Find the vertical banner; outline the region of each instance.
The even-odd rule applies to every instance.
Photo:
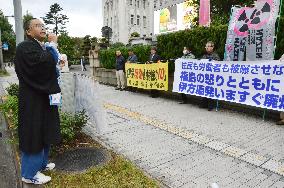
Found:
[[[181,59],[177,59],[175,63],[175,68],[173,90],[175,92],[193,95],[232,102],[249,105],[257,107],[280,111],[284,111],[284,86],[283,88],[284,81],[283,77],[284,73],[284,62],[280,61],[270,60],[258,62],[256,61],[216,61]]]
[[[168,63],[162,63],[144,64],[140,64],[126,63],[125,67],[127,82],[127,86],[135,87],[145,89],[149,89],[162,90],[167,91],[168,89]]]
[[[200,4],[199,17],[199,25],[201,26],[205,26],[209,27],[210,25],[211,20],[210,19],[210,0],[200,0]]]
[[[247,60],[253,61],[260,60],[270,60],[274,59],[274,55],[275,27],[276,20],[279,13],[280,0],[258,0],[251,15],[250,14],[248,25],[249,23],[248,37],[247,48],[247,52],[246,54]]]
[[[251,13],[253,9],[246,7],[232,7],[231,16],[231,17],[227,34],[227,38],[225,48],[224,60],[227,61],[243,61],[245,57],[246,47],[247,38],[248,34],[248,26],[246,22],[246,15]]]

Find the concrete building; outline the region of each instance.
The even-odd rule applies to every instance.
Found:
[[[153,0],[103,0],[102,4],[103,8],[103,22],[104,26],[108,26],[112,28],[113,34],[111,40],[112,43],[118,42],[122,42],[127,44],[130,37],[131,33],[135,32],[139,33],[141,37],[146,36],[148,37],[152,35],[152,18],[150,13],[153,9],[149,7],[153,7]]]
[[[154,23],[154,10],[162,9],[163,8],[178,3],[184,2],[184,0],[102,0],[103,16],[103,26],[108,26],[112,29],[113,33],[111,39],[111,43],[122,42],[126,44],[130,41],[129,40],[131,33],[136,32],[140,33],[140,37],[146,36],[147,37],[152,37],[153,33]]]

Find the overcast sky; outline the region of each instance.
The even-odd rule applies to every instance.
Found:
[[[57,2],[63,9],[62,13],[67,15],[69,19],[69,23],[67,23],[67,29],[70,36],[74,36],[81,37],[88,35],[99,37],[101,36],[102,20],[102,10],[101,0],[22,0],[22,6],[23,16],[27,11],[37,18],[42,17],[48,12],[51,5]],[[5,16],[9,16],[14,14],[13,4],[13,0],[0,0],[0,8],[4,13]],[[9,17],[9,22],[14,25],[14,19]]]

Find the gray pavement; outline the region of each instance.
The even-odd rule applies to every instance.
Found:
[[[283,142],[284,128],[276,125],[274,122],[266,121],[247,115],[223,110],[216,112],[209,112],[194,105],[189,104],[183,105],[178,104],[177,101],[161,98],[153,99],[144,94],[128,92],[129,91],[115,91],[113,87],[101,85],[97,85],[96,89],[100,94],[100,99],[103,101],[106,112],[107,123],[102,127],[90,127],[85,130],[95,137],[98,136],[113,149],[133,161],[139,166],[154,177],[160,180],[166,185],[170,187],[208,187],[211,183],[215,182],[221,187],[284,187]],[[98,135],[97,130],[101,130]]]
[[[0,112],[0,131],[2,134],[2,138],[0,133],[0,188],[15,188],[20,187],[20,185],[17,172],[18,167],[17,169],[15,158],[13,151],[11,142],[8,130],[7,129],[7,125],[3,115]],[[8,84],[7,80],[9,79],[5,78],[0,78],[0,96],[4,96],[5,92],[2,86],[2,85],[6,85]]]
[[[165,186],[172,187],[198,188],[208,187],[215,182],[222,188],[247,187],[284,187],[284,157],[282,153],[284,149],[283,139],[284,127],[278,126],[273,122],[265,121],[249,115],[227,111],[209,112],[194,105],[189,104],[183,105],[178,104],[177,101],[161,98],[154,99],[144,94],[125,91],[117,91],[112,87],[88,82],[87,87],[79,89],[80,95],[87,110],[95,105],[102,104],[102,109],[96,108],[95,114],[99,110],[104,111],[104,115],[99,118],[106,123],[94,122],[83,129],[96,139],[100,139],[105,144],[134,162],[147,173],[161,181]]]

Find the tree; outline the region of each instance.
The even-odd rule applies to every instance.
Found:
[[[23,23],[25,23],[30,20],[33,19],[33,15],[28,12],[23,16]]]
[[[91,42],[92,44],[91,37],[90,35],[86,35],[83,39],[83,44],[81,49],[82,51],[82,55],[87,56],[89,55],[89,50],[90,50],[92,49]]]
[[[58,44],[59,50],[61,54],[66,54],[68,58],[68,59],[72,60],[76,58],[75,55],[76,55],[75,50],[75,40],[66,34],[61,34],[58,38]]]
[[[231,10],[232,6],[236,5],[245,6],[252,6],[254,2],[254,0],[211,0],[211,16],[212,23],[213,25],[217,25],[228,24],[229,22]]]
[[[15,55],[16,43],[16,39],[15,34],[12,28],[12,26],[13,25],[9,24],[8,20],[4,15],[2,11],[0,9],[0,26],[2,34],[1,38],[3,43],[4,42],[6,43],[10,46],[9,47],[8,51],[3,51],[3,54],[4,62],[11,61]]]
[[[91,40],[91,48],[94,49],[98,44],[98,38],[96,37],[92,37]]]
[[[66,33],[66,28],[65,26],[68,21],[69,18],[65,15],[60,13],[63,9],[64,8],[61,8],[59,4],[56,3],[50,6],[50,10],[46,15],[46,16],[42,18],[44,22],[47,26],[50,25],[54,26],[53,27],[53,32],[57,35],[59,33]]]

